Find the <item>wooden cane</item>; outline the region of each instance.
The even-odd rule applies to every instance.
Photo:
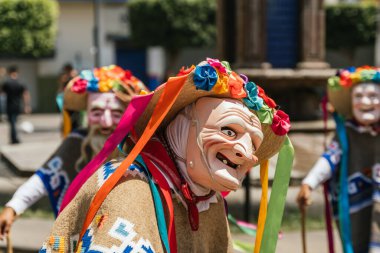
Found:
[[[307,253],[306,238],[306,208],[304,207],[299,209],[301,209],[301,233],[302,239],[303,253]]]
[[[12,241],[11,240],[10,231],[6,236],[7,249],[7,253],[13,253]]]

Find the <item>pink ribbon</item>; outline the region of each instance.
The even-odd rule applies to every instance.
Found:
[[[110,154],[114,151],[117,146],[130,131],[146,108],[150,101],[153,96],[153,92],[152,94],[137,96],[133,97],[114,132],[109,136],[102,149],[81,171],[75,178],[69,187],[65,195],[61,205],[59,213],[68,205],[75,196],[79,190],[82,186],[105,161]]]

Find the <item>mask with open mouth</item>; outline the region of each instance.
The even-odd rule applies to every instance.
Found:
[[[372,83],[363,83],[356,86],[352,88],[352,111],[355,118],[358,122],[364,125],[370,125],[378,123],[380,118],[380,86]]]
[[[190,127],[187,142],[186,160],[187,172],[191,179],[196,183],[206,188],[218,191],[229,191],[238,189],[243,178],[247,171],[253,167],[257,162],[257,157],[253,154],[259,147],[263,138],[260,121],[249,109],[240,102],[232,99],[223,99],[206,97],[198,100],[193,106],[191,113],[192,123]]]

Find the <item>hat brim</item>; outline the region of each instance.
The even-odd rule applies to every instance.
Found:
[[[80,78],[79,76],[74,78],[69,82],[64,91],[64,109],[74,111],[79,111],[86,110],[87,106],[87,98],[88,94],[87,92],[81,93],[77,93],[72,91],[72,86],[74,85],[75,81],[79,79]]]
[[[343,87],[340,89],[335,89],[328,87],[327,91],[328,93],[328,99],[330,103],[333,107],[336,112],[343,116],[347,119],[349,119],[353,117],[352,110],[352,100],[351,95],[353,86],[349,87],[350,88]]]
[[[208,97],[231,98],[230,93],[218,94],[212,91],[197,90],[193,82],[193,73],[190,73],[185,83],[176,100],[160,125],[159,130],[163,130],[180,111],[188,105],[203,97]],[[270,125],[261,123],[264,136],[263,142],[259,148],[255,153],[259,160],[258,163],[266,160],[278,153],[287,135],[281,136],[276,135],[272,130]],[[135,126],[135,130],[139,136],[142,134],[148,122],[151,117],[157,103],[164,89],[165,84],[163,84],[154,91],[154,95],[149,104]],[[255,114],[257,113],[253,110],[250,110]]]

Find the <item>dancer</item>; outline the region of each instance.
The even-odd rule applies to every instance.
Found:
[[[280,150],[279,168],[275,180],[276,184],[271,193],[272,197],[266,213],[267,193],[264,186],[263,202],[256,244],[257,252],[274,252],[283,209],[293,155],[291,145],[286,135],[290,127],[289,118],[283,111],[277,109],[275,102],[265,95],[261,88],[230,69],[228,63],[213,59],[208,60],[188,69],[182,69],[177,77],[171,78],[153,93],[136,99],[147,101],[145,111],[136,122],[129,122],[135,128],[127,134],[126,142],[129,152],[126,156],[106,163],[91,175],[91,169],[84,171],[79,175],[87,173],[89,177],[72,197],[71,201],[58,216],[50,236],[43,245],[41,252],[88,252],[92,251],[101,252],[232,252],[232,243],[228,226],[224,200],[221,193],[237,190],[247,172],[256,165],[261,164],[262,175],[267,187],[267,180],[268,159]]]
[[[343,244],[344,252],[364,253],[369,252],[369,248],[375,252],[380,249],[380,227],[378,222],[380,201],[380,138],[379,133],[380,127],[379,123],[380,115],[380,68],[364,66],[359,68],[351,68],[339,70],[336,76],[332,77],[328,80],[328,91],[329,101],[335,109],[334,118],[336,122],[336,135],[326,151],[314,166],[304,180],[297,198],[300,208],[304,208],[311,203],[310,192],[326,180],[330,180],[329,185],[334,215],[338,222],[340,230],[340,234]]]

